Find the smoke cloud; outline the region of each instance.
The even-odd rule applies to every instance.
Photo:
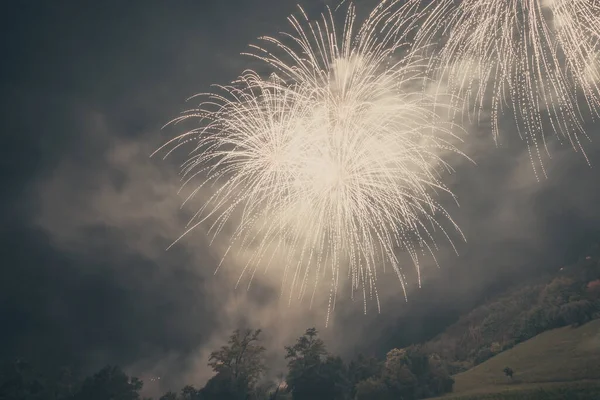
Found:
[[[187,3],[179,9],[115,4],[93,18],[83,10],[69,10],[74,22],[54,32],[58,15],[32,20],[40,37],[53,32],[57,46],[48,50],[59,67],[44,74],[24,71],[9,93],[32,93],[15,97],[14,110],[40,109],[38,102],[54,112],[51,116],[39,111],[44,123],[18,123],[14,131],[28,133],[20,138],[46,149],[35,163],[23,170],[23,156],[15,157],[14,180],[21,183],[6,211],[12,223],[6,237],[6,262],[20,266],[2,272],[0,293],[15,294],[2,303],[26,316],[29,324],[11,324],[22,348],[60,349],[91,371],[107,363],[119,363],[146,381],[147,394],[154,395],[189,384],[200,386],[213,375],[207,364],[209,353],[225,343],[232,329],[240,327],[263,328],[273,377],[284,369],[283,346],[291,343],[309,327],[317,326],[331,351],[350,357],[359,350],[380,355],[393,346],[399,347],[430,338],[483,298],[546,269],[557,268],[579,254],[598,233],[600,194],[597,171],[600,166],[600,126],[589,121],[588,132],[593,141],[585,145],[592,167],[569,147],[552,143],[547,178],[536,182],[525,146],[507,115],[497,146],[484,122],[470,126],[462,149],[476,164],[452,159],[457,173],[446,177],[461,206],[444,204],[464,231],[467,243],[456,242],[459,255],[440,241],[439,267],[430,259],[423,264],[423,285],[410,284],[407,303],[393,270],[379,276],[378,286],[382,301],[382,314],[373,307],[363,316],[361,298],[350,302],[348,293],[340,294],[330,327],[325,330],[326,295],[309,308],[308,301],[288,303],[287,296],[281,297],[280,282],[269,274],[259,274],[249,290],[244,283],[236,288],[240,264],[230,261],[214,274],[227,238],[221,237],[210,247],[206,227],[201,226],[168,251],[164,250],[182,233],[198,202],[180,208],[186,193],[176,194],[180,186],[177,161],[148,157],[166,138],[158,132],[161,125],[185,107],[182,100],[213,82],[226,83],[249,64],[238,55],[250,39],[285,25],[284,17],[295,9],[292,2],[264,0],[242,4],[231,13],[217,5],[210,9]],[[35,61],[14,58],[19,65],[51,65],[41,56]],[[98,40],[79,35],[91,28]],[[39,134],[40,126],[56,136]],[[61,89],[48,82],[63,82]]]

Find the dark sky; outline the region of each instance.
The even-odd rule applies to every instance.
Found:
[[[524,146],[507,121],[500,148],[495,146],[484,128],[471,130],[465,149],[478,165],[460,164],[451,184],[460,201],[460,208],[448,204],[469,240],[459,244],[459,258],[443,248],[440,255],[441,269],[426,268],[424,288],[412,292],[406,304],[396,282],[383,284],[384,310],[379,316],[374,310],[363,317],[361,305],[342,305],[330,328],[323,328],[322,310],[308,310],[308,306],[288,308],[268,283],[254,291],[233,290],[232,278],[236,271],[212,274],[218,256],[199,231],[168,252],[163,249],[182,232],[188,215],[178,209],[182,199],[176,193],[179,183],[173,163],[148,156],[168,135],[160,127],[185,107],[185,99],[215,83],[227,83],[249,64],[240,54],[257,37],[287,28],[285,17],[295,10],[295,0],[226,0],[132,1],[17,2],[2,11],[2,51],[3,145],[0,220],[1,251],[0,292],[0,357],[20,356],[50,365],[71,363],[89,369],[116,362],[145,378],[159,374],[167,382],[163,387],[202,382],[207,378],[206,352],[220,345],[229,329],[240,324],[264,327],[275,352],[310,326],[317,325],[335,350],[348,353],[357,348],[382,352],[382,346],[403,345],[436,334],[459,313],[491,293],[545,269],[555,268],[579,255],[598,234],[599,210],[600,125],[589,124],[589,132],[594,142],[586,145],[593,168],[568,147],[553,149],[553,160],[548,160],[549,178],[538,183],[532,173]],[[324,1],[306,2],[308,12],[320,10]]]

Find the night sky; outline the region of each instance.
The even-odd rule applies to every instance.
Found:
[[[536,182],[526,150],[508,119],[497,147],[485,127],[472,128],[463,149],[478,164],[461,163],[449,181],[461,204],[447,206],[467,235],[467,243],[458,243],[459,257],[442,248],[439,258],[441,269],[427,266],[422,290],[412,289],[407,304],[392,272],[383,287],[383,310],[379,316],[373,307],[365,317],[361,303],[342,302],[331,326],[325,329],[323,311],[300,304],[290,308],[279,297],[277,285],[260,282],[254,290],[234,289],[237,272],[233,267],[212,275],[219,259],[200,229],[169,251],[164,250],[182,232],[189,216],[181,210],[176,163],[148,156],[175,131],[160,128],[187,106],[185,99],[215,83],[228,83],[250,64],[241,54],[256,37],[287,29],[286,16],[295,11],[295,0],[220,0],[132,1],[31,1],[2,7],[2,132],[0,232],[0,358],[23,357],[50,368],[68,363],[88,372],[108,363],[117,363],[141,377],[164,376],[161,390],[189,383],[200,385],[211,375],[206,365],[208,351],[220,346],[232,328],[242,325],[265,328],[276,370],[282,362],[282,348],[312,325],[321,330],[330,348],[348,356],[359,350],[380,354],[392,346],[403,346],[435,335],[471,306],[505,287],[574,260],[598,237],[600,217],[600,124],[589,123],[588,132],[593,142],[585,144],[592,167],[568,146],[552,146],[552,159],[546,160],[549,178]],[[325,2],[308,0],[302,4],[315,17]]]

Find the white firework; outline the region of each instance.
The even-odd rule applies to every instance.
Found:
[[[439,53],[431,60],[439,78],[446,77],[455,99],[466,104],[474,105],[470,114],[479,117],[481,111],[489,107],[494,138],[498,137],[500,116],[508,110],[513,114],[519,133],[529,146],[532,163],[537,176],[538,168],[545,175],[542,153],[548,152],[544,132],[549,131],[556,133],[559,139],[566,140],[577,150],[586,155],[580,138],[585,137],[584,122],[587,117],[596,118],[600,109],[600,0],[441,0],[430,2],[419,0],[383,0],[398,8],[389,23],[394,24],[394,18],[399,18],[403,25],[406,18],[412,18],[419,30],[415,37],[417,47],[440,43]]]
[[[354,8],[349,5],[341,32],[336,26],[333,12],[325,13],[319,22],[311,23],[302,10],[303,20],[289,17],[295,32],[278,38],[265,37],[265,47],[253,46],[253,54],[273,73],[267,80],[249,70],[230,86],[220,88],[220,94],[208,94],[199,108],[185,113],[174,122],[199,117],[198,127],[175,138],[166,144],[172,150],[190,142],[196,145],[182,170],[187,185],[194,177],[202,180],[190,196],[210,187],[215,189],[190,223],[190,230],[204,222],[215,237],[230,228],[229,246],[222,259],[235,250],[249,253],[240,278],[248,273],[252,279],[259,265],[272,272],[275,252],[285,253],[281,268],[283,289],[289,284],[289,296],[304,297],[312,287],[311,302],[323,278],[330,277],[328,319],[344,273],[349,276],[353,293],[361,291],[366,305],[369,298],[379,300],[376,289],[377,267],[392,266],[407,294],[399,251],[408,252],[418,273],[419,259],[425,252],[432,255],[436,247],[434,237],[439,233],[453,243],[443,225],[462,233],[436,197],[451,192],[442,182],[443,175],[452,170],[442,157],[450,153],[460,153],[454,145],[453,126],[440,120],[434,111],[435,99],[423,93],[424,62],[402,62],[400,37],[383,26],[385,10],[378,7],[357,30]]]

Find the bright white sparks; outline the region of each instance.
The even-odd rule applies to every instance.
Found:
[[[331,279],[328,316],[335,304],[335,297],[344,274],[349,276],[353,294],[358,291],[365,299],[374,298],[380,306],[375,284],[379,267],[391,266],[407,294],[399,252],[409,254],[418,273],[420,257],[435,250],[435,237],[439,232],[452,243],[444,225],[462,235],[458,227],[436,199],[441,193],[451,194],[441,177],[452,169],[442,158],[449,153],[458,153],[450,124],[444,124],[434,112],[435,100],[422,92],[424,63],[398,61],[404,48],[403,39],[381,24],[387,11],[383,6],[376,9],[358,29],[354,9],[349,5],[342,30],[338,29],[331,11],[317,23],[310,23],[302,10],[302,19],[290,17],[294,32],[279,39],[264,37],[262,46],[253,46],[253,53],[273,74],[267,80],[250,70],[230,86],[220,88],[219,94],[203,95],[205,100],[198,109],[186,113],[174,122],[195,118],[201,120],[198,127],[175,138],[165,145],[173,149],[192,142],[196,146],[182,169],[186,184],[196,178],[202,180],[190,197],[204,190],[212,190],[212,194],[190,223],[190,229],[205,223],[215,237],[227,231],[231,243],[223,258],[234,252],[249,254],[240,279],[247,274],[252,278],[260,266],[267,271],[280,267],[283,275],[282,289],[290,284],[289,296],[313,298],[323,279]],[[283,262],[274,256],[277,252],[285,254]]]
[[[416,38],[418,44],[442,42],[440,53],[433,58],[439,78],[446,76],[455,99],[474,106],[473,113],[480,117],[480,112],[489,107],[494,137],[499,133],[499,118],[508,108],[513,114],[521,136],[528,144],[534,170],[545,175],[542,159],[543,152],[548,153],[543,131],[552,131],[585,155],[580,139],[585,135],[583,123],[586,114],[595,117],[600,109],[600,0],[442,0],[424,2],[420,0],[391,0],[400,5],[399,15],[403,18],[412,16],[421,26]]]

